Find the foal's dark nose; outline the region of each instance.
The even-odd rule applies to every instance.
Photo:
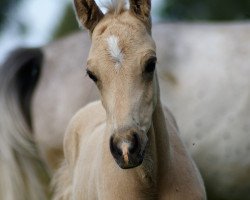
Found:
[[[142,163],[144,155],[144,151],[142,151],[141,146],[141,140],[138,133],[137,133],[133,131],[129,131],[126,133],[117,133],[112,135],[110,139],[110,150],[117,163],[122,169],[126,169],[136,167],[140,165]]]

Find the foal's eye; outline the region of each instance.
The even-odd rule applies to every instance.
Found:
[[[92,72],[87,69],[86,72],[89,77],[90,78],[95,82],[97,82],[98,79],[97,78]]]
[[[146,64],[145,67],[145,73],[153,73],[155,71],[156,61],[156,57],[149,59]]]

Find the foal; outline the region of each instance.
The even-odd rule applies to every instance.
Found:
[[[64,150],[65,160],[54,177],[54,183],[56,187],[54,199],[75,199],[79,200],[98,199],[112,200],[127,199],[176,199],[194,200],[206,199],[205,190],[201,177],[192,160],[187,153],[179,137],[176,122],[168,110],[164,116],[161,103],[157,76],[155,68],[156,62],[156,47],[151,35],[151,23],[150,14],[151,4],[150,0],[140,1],[130,0],[130,8],[126,9],[123,1],[118,1],[104,16],[93,0],[75,0],[75,7],[80,23],[90,30],[92,43],[87,63],[87,74],[96,84],[101,94],[101,101],[92,103],[83,108],[74,116],[69,125],[64,140]]]

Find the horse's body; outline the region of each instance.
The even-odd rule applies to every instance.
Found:
[[[175,115],[181,131],[181,136],[192,154],[205,178],[205,182],[210,195],[219,198],[231,199],[250,198],[250,185],[248,173],[250,162],[247,155],[249,151],[249,139],[248,141],[250,115],[249,96],[250,86],[249,79],[250,73],[249,62],[250,46],[249,42],[245,42],[250,34],[250,24],[160,24],[154,26],[153,32],[158,52],[158,63],[159,81],[163,106],[168,105]],[[34,120],[36,136],[42,140],[37,142],[43,147],[49,144],[52,150],[55,146],[60,149],[62,144],[62,135],[67,123],[77,109],[95,99],[99,98],[95,86],[85,76],[82,66],[87,56],[87,50],[90,44],[87,33],[78,33],[44,48],[45,58],[44,68],[45,73],[41,78],[40,83],[36,91],[34,102]],[[81,91],[71,89],[85,85]],[[54,87],[52,87],[50,82],[54,82]],[[52,133],[56,139],[52,140]],[[73,57],[77,58],[75,60],[69,59]],[[50,113],[47,117],[45,112]],[[66,51],[71,48],[75,50]],[[55,100],[57,106],[53,105]],[[85,41],[80,43],[77,41]]]
[[[209,190],[209,194],[213,193],[218,199],[248,199],[250,195],[249,168],[249,141],[248,137],[250,116],[249,101],[249,59],[250,49],[248,40],[250,33],[250,24],[206,24],[162,24],[153,26],[153,34],[157,45],[159,81],[163,106],[167,104],[176,116],[184,140],[202,172]],[[86,78],[82,66],[86,59],[90,43],[87,33],[79,33],[49,45],[43,48],[44,60],[38,85],[31,101],[31,111],[33,131],[41,156],[52,170],[56,165],[62,148],[63,134],[70,119],[77,110],[89,102],[98,98],[97,91],[93,83]],[[12,106],[19,103],[19,99],[7,95],[16,88],[12,88],[1,93],[1,113],[6,113],[5,117],[10,124],[9,128],[16,136],[20,131],[20,127],[14,127],[12,123],[16,121],[23,121],[23,116],[13,115],[13,110],[18,108],[7,107],[2,98],[6,98]],[[22,185],[13,186],[13,190],[4,187],[5,182],[1,183],[1,199],[28,199],[22,196],[26,188]],[[11,166],[19,167],[20,162],[12,163],[11,161],[5,165],[1,165],[1,169],[8,168],[9,172],[1,170],[1,178],[3,173],[13,174],[12,182],[18,182]],[[38,158],[32,158],[30,151],[20,152],[18,147],[14,155],[22,160],[24,156],[32,160],[31,164]],[[26,67],[18,59],[8,64],[19,70]],[[6,149],[10,148],[10,155],[18,142],[21,147],[20,139],[16,144],[9,137]],[[1,138],[6,129],[6,124],[1,117]],[[27,170],[22,175],[32,174],[29,163],[24,160]],[[30,181],[29,187],[39,191],[34,182]],[[12,194],[5,191],[12,191],[14,197],[5,194]],[[1,73],[2,78],[9,73]],[[44,199],[41,195],[34,199]],[[1,150],[1,159],[3,159],[3,151]],[[24,59],[26,54],[20,54]],[[6,141],[7,136],[0,141]],[[8,115],[13,116],[9,120]],[[23,192],[17,192],[19,188]],[[16,58],[10,56],[11,60]],[[20,100],[24,99],[22,94]]]

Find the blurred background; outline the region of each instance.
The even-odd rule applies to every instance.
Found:
[[[78,25],[75,19],[71,0],[0,0],[0,64],[1,64],[9,51],[18,46],[41,46],[55,39],[59,38],[79,29]],[[152,13],[154,22],[164,21],[199,21],[204,20],[215,21],[246,20],[250,18],[250,0],[201,0],[153,0],[153,9]],[[100,0],[96,1],[100,5]]]

